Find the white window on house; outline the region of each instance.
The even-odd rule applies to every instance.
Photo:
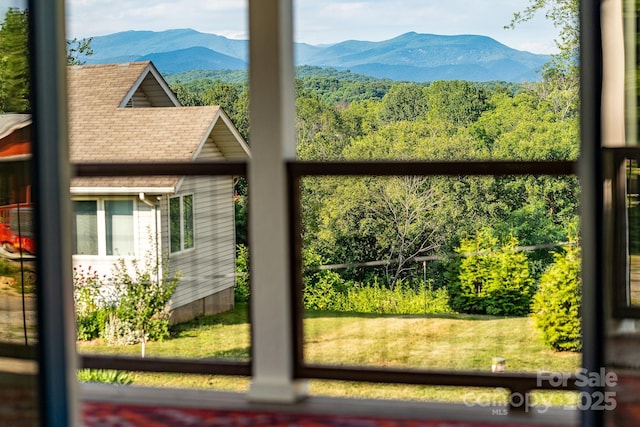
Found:
[[[170,239],[170,249],[171,253],[180,252],[194,247],[194,228],[193,205],[193,194],[171,197],[169,200],[169,217]]]
[[[98,255],[97,201],[73,201],[73,217],[74,221],[73,230],[74,234],[73,239],[73,253],[81,255]]]
[[[73,202],[73,245],[73,253],[77,255],[95,255],[128,256],[135,255],[134,206],[133,200],[81,200]]]
[[[134,243],[133,201],[129,200],[108,200],[104,201],[105,209],[106,250],[107,255],[113,255],[122,256],[135,254]]]

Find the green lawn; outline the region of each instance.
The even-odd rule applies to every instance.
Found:
[[[449,315],[445,316],[384,316],[320,312],[309,312],[305,321],[305,358],[308,362],[327,364],[490,371],[492,358],[497,356],[505,358],[508,372],[535,372],[539,370],[558,372],[573,372],[580,365],[580,353],[555,352],[544,347],[537,335],[530,318],[499,318],[484,316]],[[250,352],[249,326],[246,319],[246,306],[241,305],[231,312],[178,326],[168,341],[148,343],[146,351],[149,357],[216,358],[248,361]],[[497,394],[506,400],[504,391],[401,385],[385,385],[312,380],[310,384],[311,394],[322,395],[452,401],[463,401],[471,394],[482,394],[494,400]],[[249,380],[244,378],[175,374],[132,373],[133,384],[142,385],[233,390],[242,391],[248,388]],[[140,345],[110,347],[97,340],[92,342],[78,342],[79,351],[92,353],[140,355]],[[565,393],[554,393],[544,398],[558,404],[570,403],[574,397]]]

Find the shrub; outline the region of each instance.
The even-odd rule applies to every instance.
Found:
[[[248,248],[244,245],[238,245],[236,255],[236,284],[234,290],[234,298],[236,302],[248,302],[250,296],[249,265],[249,253]]]
[[[510,316],[524,316],[530,312],[530,305],[533,292],[533,283],[530,276],[528,260],[525,254],[516,251],[518,240],[512,236],[502,245],[491,229],[487,228],[479,231],[473,239],[469,238],[463,239],[457,251],[462,256],[461,260],[457,263],[449,289],[451,307],[458,312],[474,314],[484,314]]]
[[[313,274],[310,278],[305,278],[304,295],[303,294],[304,304],[304,308],[312,310],[335,310],[339,309],[339,300],[340,293],[338,290],[345,284],[340,275],[331,271],[322,271]]]
[[[102,307],[104,308],[98,308],[82,316],[76,315],[77,335],[77,340],[89,341],[104,336],[105,330],[105,326],[107,323],[110,316],[113,315],[113,308]]]
[[[133,383],[130,373],[121,371],[96,369],[82,369],[78,371],[78,380],[82,382],[94,382],[111,384],[128,385]]]
[[[514,237],[510,237],[507,243],[503,245],[499,252],[494,255],[496,261],[488,282],[484,290],[486,302],[486,313],[490,315],[511,316],[527,316],[530,312],[530,307],[534,289],[530,273],[528,259],[524,252],[516,252],[517,241]]]
[[[562,351],[579,351],[581,347],[581,320],[580,316],[581,294],[580,263],[580,251],[577,245],[566,246],[563,252],[557,253],[554,257],[554,262],[541,277],[539,287],[533,299],[532,308],[536,328],[540,331],[544,342],[555,350]]]
[[[449,298],[446,288],[434,289],[431,284],[421,281],[416,286],[412,286],[407,282],[399,281],[393,289],[382,286],[376,281],[371,284],[353,284],[345,293],[338,296],[337,309],[349,312],[386,314],[438,314],[451,313],[452,311],[448,303]]]
[[[14,262],[0,258],[0,276],[10,278],[6,283],[17,292],[27,294],[31,294],[35,293],[36,277],[34,271],[20,266]]]
[[[142,266],[135,260],[131,261],[133,273],[130,273],[125,261],[121,259],[115,264],[112,279],[119,290],[119,301],[116,310],[116,316],[122,325],[115,329],[116,334],[118,330],[126,331],[130,329],[133,333],[127,332],[127,335],[132,337],[142,344],[142,358],[145,354],[145,346],[147,339],[160,340],[169,336],[169,305],[171,297],[179,282],[179,273],[169,278],[169,269],[167,263],[160,263],[147,256],[146,264]]]
[[[77,338],[80,340],[91,340],[102,336],[109,316],[113,312],[112,308],[105,305],[101,295],[101,289],[104,285],[104,281],[94,269],[90,266],[85,269],[81,266],[73,267],[73,278],[75,310],[77,330]]]
[[[0,275],[5,276],[12,276],[20,272],[20,268],[14,265],[8,261],[3,259],[0,259]]]
[[[322,257],[311,250],[305,250],[303,256],[303,267],[305,272],[303,276],[303,300],[305,309],[314,310],[339,310],[339,295],[345,291],[345,282],[339,274],[333,271],[327,270],[320,270],[316,268],[324,263]]]

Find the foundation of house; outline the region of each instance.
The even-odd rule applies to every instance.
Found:
[[[176,324],[192,320],[200,316],[218,314],[230,310],[234,308],[234,288],[232,287],[176,308],[172,310],[170,320],[171,324]]]

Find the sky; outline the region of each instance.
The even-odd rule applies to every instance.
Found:
[[[294,0],[294,41],[312,44],[327,44],[347,40],[360,40],[377,41],[389,39],[410,31],[440,35],[475,34],[488,36],[513,48],[538,53],[556,53],[554,41],[558,31],[541,15],[531,22],[520,24],[514,29],[504,29],[510,22],[513,13],[524,10],[531,0]],[[201,32],[216,34],[235,39],[247,39],[247,0],[66,0],[67,38],[81,38],[104,35],[129,30],[145,30],[158,31],[180,28],[191,28]]]

